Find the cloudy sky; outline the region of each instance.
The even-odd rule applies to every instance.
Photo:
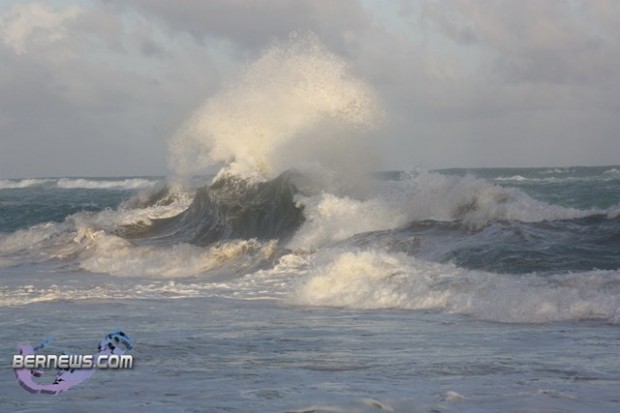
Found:
[[[614,0],[414,0],[393,1],[263,0],[79,0],[17,1],[0,1],[0,177],[163,175],[167,173],[167,143],[192,112],[275,41],[286,38],[293,31],[315,33],[329,50],[347,60],[353,73],[374,88],[388,115],[388,122],[377,137],[385,151],[384,169],[430,167],[604,165],[620,163],[620,1]]]

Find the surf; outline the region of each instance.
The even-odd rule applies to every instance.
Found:
[[[342,58],[330,52],[312,35],[294,35],[286,41],[273,44],[188,117],[169,141],[169,178],[54,178],[0,181],[4,210],[18,215],[26,194],[45,205],[36,220],[7,221],[5,232],[0,232],[0,266],[23,276],[0,288],[2,304],[12,306],[43,301],[139,298],[224,297],[279,300],[288,305],[438,311],[503,322],[539,322],[592,319],[619,323],[620,262],[617,258],[620,202],[616,167],[458,170],[432,171],[418,168],[381,174],[380,149],[386,115],[378,95]],[[96,281],[87,288],[64,288],[19,272],[34,265]],[[57,201],[63,211],[52,214],[47,206]],[[604,196],[590,199],[593,184]],[[93,205],[73,204],[82,199],[93,199]]]

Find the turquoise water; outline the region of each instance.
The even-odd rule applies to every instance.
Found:
[[[620,168],[612,166],[605,166],[601,167],[576,167],[554,168],[499,168],[477,169],[456,169],[444,170],[444,173],[469,174],[490,180],[502,186],[509,186],[521,189],[536,198],[554,204],[584,209],[591,208],[608,208],[618,205],[620,195]]]
[[[33,180],[0,180],[0,339],[4,344],[0,364],[8,366],[15,345],[26,340],[34,344],[50,334],[56,337],[55,351],[91,352],[102,335],[120,326],[135,338],[136,369],[121,372],[99,371],[91,380],[56,397],[27,393],[17,385],[8,367],[0,377],[0,405],[12,412],[109,411],[110,407],[143,411],[250,411],[557,412],[617,412],[620,405],[620,347],[620,166],[571,168],[420,170],[383,174],[362,190],[344,191],[308,176],[293,173],[259,185],[230,180],[208,185],[210,178],[196,178],[188,190],[168,189],[164,178],[48,178]]]

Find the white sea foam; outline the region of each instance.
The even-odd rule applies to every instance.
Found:
[[[80,212],[67,217],[64,222],[60,223],[51,222],[40,224],[8,234],[0,234],[0,254],[7,256],[3,261],[5,265],[12,265],[16,260],[9,256],[18,254],[22,258],[36,261],[48,259],[62,259],[77,258],[78,254],[84,250],[92,247],[92,242],[100,233],[113,232],[121,226],[135,224],[149,225],[155,219],[170,217],[178,214],[187,208],[191,203],[192,198],[190,194],[182,193],[174,197],[174,201],[166,205],[155,205],[144,208],[122,208],[115,210],[105,210],[98,212]]]
[[[136,283],[112,283],[76,288],[52,285],[40,288],[27,285],[16,287],[0,286],[0,300],[2,307],[63,299],[75,300],[113,298],[177,298],[219,296],[243,299],[269,298],[274,299],[284,298],[288,304],[366,309],[390,309],[429,310],[466,315],[489,321],[531,323],[573,320],[597,319],[620,324],[620,273],[616,271],[594,271],[584,273],[540,276],[533,274],[516,276],[464,270],[449,264],[432,263],[401,254],[356,250],[324,251],[314,256],[287,255],[272,269],[262,269],[244,276],[229,276],[219,279],[212,276],[185,278],[189,275],[200,275],[206,269],[239,259],[239,250],[253,249],[260,256],[273,246],[257,243],[250,246],[233,243],[218,249],[204,248],[197,253],[192,246],[181,245],[176,248],[162,249],[146,249],[131,247],[117,240],[107,240],[98,246],[99,250],[85,265],[99,266],[88,270],[103,270],[121,275],[141,275]],[[156,279],[145,283],[144,276]],[[185,277],[176,282],[169,277]],[[120,250],[116,255],[108,247]]]
[[[303,206],[306,220],[289,244],[291,248],[311,249],[334,242],[343,240],[351,236],[362,232],[395,228],[411,222],[425,220],[448,221],[462,220],[466,224],[474,228],[482,227],[490,222],[499,220],[529,222],[578,218],[597,213],[604,214],[604,210],[583,210],[552,205],[535,199],[515,188],[504,188],[482,179],[469,176],[463,177],[446,175],[439,173],[420,170],[409,174],[401,181],[384,184],[384,188],[362,199],[322,192],[314,195],[297,197],[298,206]]]
[[[0,253],[5,254],[11,254],[28,250],[36,253],[42,250],[48,245],[58,245],[66,242],[67,237],[62,238],[64,234],[68,234],[70,230],[67,226],[63,224],[50,222],[50,223],[39,224],[27,229],[19,230],[10,234],[0,234]]]
[[[603,176],[604,176],[609,179],[610,178],[619,178],[620,176],[620,170],[616,168],[612,168],[603,172]]]
[[[617,180],[620,176],[620,171],[616,168],[610,168],[599,174],[589,174],[584,176],[579,174],[575,174],[571,175],[569,170],[552,169],[540,172],[545,175],[555,174],[559,176],[550,176],[542,177],[517,175],[507,176],[500,176],[491,179],[494,181],[500,182],[527,183],[556,183],[579,182],[610,181]]]
[[[57,187],[65,189],[107,189],[126,190],[150,188],[155,185],[157,181],[148,179],[138,178],[131,178],[119,180],[92,180],[80,178],[62,178],[57,181]]]
[[[405,200],[409,197],[409,206],[414,212],[412,218],[416,220],[432,219],[443,221],[461,219],[466,223],[473,226],[480,226],[495,220],[511,220],[525,222],[538,222],[548,220],[573,219],[601,212],[593,210],[582,210],[552,205],[535,199],[515,188],[504,188],[483,179],[467,176],[463,177],[451,176],[425,171],[418,171],[409,175],[408,179],[403,181],[405,187],[400,189],[399,195]]]
[[[19,189],[47,185],[54,185],[59,188],[66,189],[102,189],[125,190],[140,189],[149,188],[155,185],[159,181],[142,178],[112,179],[102,179],[68,178],[47,178],[43,179],[28,179],[14,180],[0,179],[0,189]]]
[[[74,223],[76,230],[85,229],[102,229],[110,231],[114,231],[120,226],[143,223],[141,224],[150,225],[154,219],[159,219],[171,217],[181,213],[191,205],[193,198],[193,194],[187,193],[178,193],[173,196],[172,202],[163,204],[157,203],[143,208],[119,207],[119,209],[110,209],[97,212],[81,212],[70,216],[67,220]]]
[[[100,272],[123,276],[140,276],[170,278],[204,275],[211,270],[216,270],[229,263],[233,266],[235,270],[240,270],[263,260],[268,260],[272,258],[277,250],[275,242],[262,243],[255,240],[238,240],[220,243],[205,248],[188,244],[177,244],[163,247],[147,246],[135,246],[129,241],[119,237],[106,234],[102,231],[93,234],[90,240],[92,244],[85,248],[89,253],[79,261],[81,268],[93,272]]]
[[[404,225],[409,222],[410,215],[407,211],[405,205],[378,198],[372,198],[368,200],[358,200],[344,196],[338,196],[328,193],[322,194],[310,197],[298,197],[298,205],[304,207],[304,215],[306,220],[288,245],[291,248],[300,249],[313,249],[334,242],[343,240],[359,233],[396,227]]]
[[[600,319],[616,323],[620,323],[620,271],[598,271],[542,277],[534,274],[517,276],[465,270],[449,264],[432,263],[402,254],[395,254],[379,251],[334,251],[317,256],[312,273],[299,286],[293,301],[298,304],[373,309],[382,308],[395,308],[421,310],[434,310],[469,315],[482,319],[504,322],[544,322],[560,320]]]
[[[551,169],[547,169],[542,172],[544,174],[560,174],[567,173],[569,170],[569,168],[549,168]]]
[[[17,189],[26,188],[43,185],[53,180],[50,179],[28,179],[14,180],[0,179],[0,189]]]
[[[494,180],[499,181],[527,181],[532,180],[532,179],[524,177],[520,175],[513,175],[515,176],[505,177],[501,176],[494,179]]]
[[[214,296],[248,300],[267,299],[281,299],[291,292],[295,277],[306,273],[308,266],[307,257],[291,254],[280,257],[273,267],[252,272],[251,267],[262,260],[270,261],[275,250],[275,242],[262,243],[254,240],[244,241],[233,241],[215,246],[202,248],[181,243],[175,247],[150,248],[133,246],[123,240],[111,238],[100,233],[89,240],[90,247],[79,251],[83,259],[83,269],[117,275],[109,281],[94,285],[90,282],[80,283],[78,287],[71,285],[44,284],[36,286],[31,283],[9,286],[0,284],[0,307],[23,305],[31,303],[64,300],[117,299],[171,299]],[[76,270],[72,272],[82,281],[88,280],[89,274]],[[218,269],[225,267],[226,272],[219,274]],[[244,275],[244,269],[248,269],[248,273]]]
[[[17,287],[11,287],[0,285],[0,307],[8,307],[43,302],[66,300],[74,301],[96,299],[159,299],[201,297],[216,295],[226,290],[227,286],[219,283],[180,283],[173,281],[154,281],[147,283],[139,283],[129,286],[109,283],[93,286],[82,286],[78,288],[53,284],[45,287],[37,287],[31,284],[22,285]]]

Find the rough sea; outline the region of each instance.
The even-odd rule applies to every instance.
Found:
[[[351,185],[318,170],[292,168],[269,180],[255,180],[229,173],[196,177],[181,187],[159,177],[0,179],[0,411],[5,412],[385,412],[620,412],[620,166],[562,168],[414,170],[377,173]],[[134,338],[134,369],[97,372],[89,381],[56,396],[28,393],[17,384],[10,365],[18,342],[40,343],[45,336],[55,336],[51,352],[93,353],[103,335],[119,327]]]

